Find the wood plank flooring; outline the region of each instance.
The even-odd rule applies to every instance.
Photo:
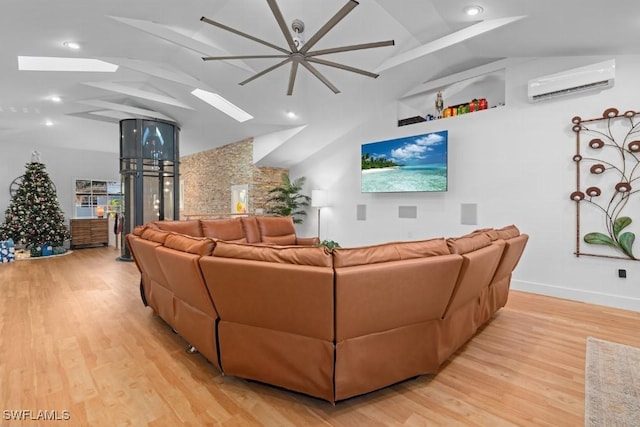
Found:
[[[119,253],[112,248],[79,249],[66,256],[0,265],[0,425],[9,426],[272,426],[583,426],[585,337],[592,336],[640,347],[640,313],[608,308],[512,291],[507,306],[446,364],[437,375],[424,376],[335,405],[263,384],[223,376],[199,354],[186,354],[186,343],[141,304],[138,287],[139,276],[134,264],[114,261]]]

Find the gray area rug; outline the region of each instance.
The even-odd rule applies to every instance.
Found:
[[[633,347],[599,339],[588,336],[586,349],[585,384],[585,426],[640,426],[640,348]]]

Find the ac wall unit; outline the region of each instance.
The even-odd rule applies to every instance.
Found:
[[[528,82],[528,97],[531,102],[572,94],[588,90],[601,89],[613,86],[615,78],[615,59],[593,64],[533,79]]]

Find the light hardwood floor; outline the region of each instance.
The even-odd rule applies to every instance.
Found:
[[[512,291],[507,306],[435,375],[427,375],[333,405],[323,401],[254,382],[223,376],[199,354],[186,354],[186,343],[141,304],[138,287],[139,276],[134,264],[117,262],[114,248],[79,249],[66,256],[0,265],[0,426],[55,425],[64,426],[246,426],[259,425],[282,426],[500,426],[523,425],[583,426],[585,337],[593,336],[640,347],[640,313],[608,308]],[[71,419],[54,421],[8,420],[17,411],[28,419],[46,416]]]

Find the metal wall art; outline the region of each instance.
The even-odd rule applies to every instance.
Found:
[[[572,118],[573,130],[576,135],[576,153],[573,157],[576,170],[576,190],[569,196],[576,204],[576,256],[584,255],[634,260],[638,260],[633,247],[635,239],[633,216],[637,219],[640,209],[640,112],[628,111],[621,113],[616,108],[608,108],[603,112],[602,117],[591,119],[583,119],[578,116]],[[583,242],[585,250],[580,249]]]

